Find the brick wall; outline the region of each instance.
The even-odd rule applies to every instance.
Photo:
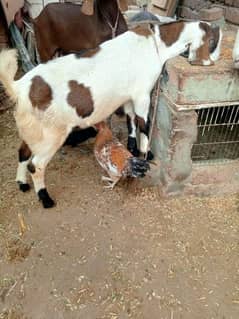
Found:
[[[179,3],[179,15],[184,18],[191,19],[197,19],[209,21],[213,21],[222,19],[224,17],[226,21],[235,24],[239,25],[239,0],[205,0],[207,1],[201,0],[181,0]]]

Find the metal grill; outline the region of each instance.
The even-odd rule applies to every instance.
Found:
[[[229,106],[213,107],[202,109],[196,110],[198,117],[198,135],[197,142],[193,145],[192,152],[192,157],[193,161],[208,161],[215,160],[219,161],[230,160],[234,160],[239,158],[239,105]]]

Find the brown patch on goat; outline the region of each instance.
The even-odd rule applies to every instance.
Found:
[[[145,121],[142,117],[137,116],[137,121],[140,131],[141,132],[148,136],[149,128],[149,121]]]
[[[29,163],[28,163],[27,167],[29,172],[32,174],[34,174],[36,171],[35,165],[31,162]]]
[[[25,142],[26,141],[22,141],[22,143],[19,150],[19,162],[27,161],[31,156],[32,155],[31,151],[28,146]]]
[[[205,33],[204,37],[203,38],[204,43],[206,43],[207,42],[209,50],[209,53],[213,53],[216,48],[217,47],[220,35],[220,29],[217,25],[217,27],[212,27],[212,26],[207,24],[207,23],[200,22],[199,25],[199,26]]]
[[[51,88],[44,80],[41,76],[34,76],[36,77],[32,78],[32,83],[30,88],[29,97],[33,107],[37,107],[40,110],[46,110],[50,104],[50,103],[52,99],[52,92]]]
[[[67,97],[67,101],[71,106],[75,108],[78,115],[79,116],[84,118],[90,116],[94,109],[94,104],[90,90],[82,84],[78,84],[76,80],[71,80],[70,82],[69,80],[69,85],[70,91]]]
[[[162,40],[166,45],[166,46],[170,46],[178,40],[183,29],[184,29],[185,23],[186,22],[180,21],[176,22],[174,22],[168,23],[164,25],[159,26],[160,32],[160,37]]]
[[[146,38],[152,35],[153,33],[150,28],[149,24],[144,24],[137,26],[130,30],[131,31],[137,34],[138,35],[146,37]]]
[[[200,21],[199,26],[205,33],[203,36],[202,41],[203,39],[203,44],[197,49],[196,54],[196,60],[191,62],[192,65],[203,65],[203,61],[207,61],[210,60],[210,64],[214,64],[213,63],[210,58],[210,52],[214,51],[217,45],[219,38],[219,28],[218,31],[218,35],[216,35],[211,26],[206,23],[201,22]],[[216,30],[218,28],[215,28],[215,32]]]
[[[138,125],[140,129],[140,131],[145,131],[146,125],[146,124],[145,120],[141,117],[137,116],[137,119]]]

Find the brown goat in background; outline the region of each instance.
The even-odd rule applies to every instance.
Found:
[[[51,59],[57,54],[64,55],[68,53],[77,52],[87,49],[95,48],[101,43],[127,31],[127,24],[120,10],[120,4],[125,4],[125,1],[119,0],[85,0],[82,6],[72,3],[52,3],[47,5],[36,19],[33,19],[34,29],[37,47],[41,62],[45,62]],[[89,15],[85,14],[84,12],[93,13]]]

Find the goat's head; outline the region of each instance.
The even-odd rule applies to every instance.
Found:
[[[93,15],[94,13],[94,0],[84,0],[82,6],[82,12],[87,15]],[[119,7],[121,11],[126,11],[128,8],[127,0],[113,0],[117,2],[118,6]]]
[[[192,65],[210,65],[214,64],[214,61],[218,60],[220,53],[220,49],[222,36],[222,32],[220,28],[211,24],[204,22],[200,22],[198,25],[199,29],[198,31],[198,35],[195,34],[195,38],[193,40],[189,45],[189,60]]]
[[[219,58],[220,52],[220,46],[222,37],[222,33],[219,27],[217,27],[205,22],[188,22],[181,20],[173,22],[170,22],[159,26],[159,35],[160,39],[164,45],[168,49],[168,57],[166,58],[171,58],[183,53],[185,57],[187,57],[190,63],[196,65],[209,65],[213,64]]]

